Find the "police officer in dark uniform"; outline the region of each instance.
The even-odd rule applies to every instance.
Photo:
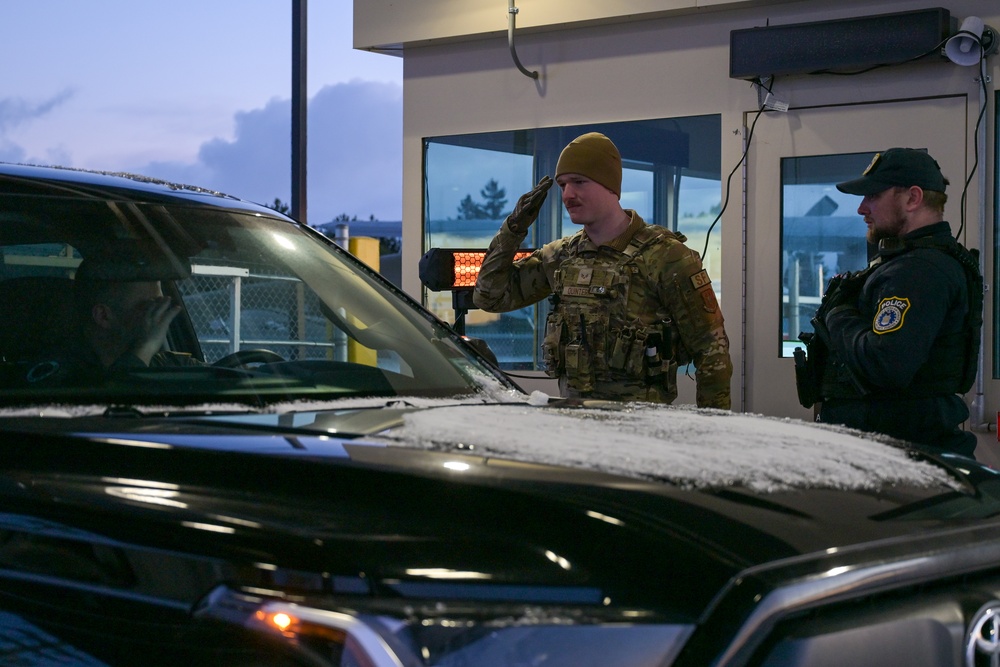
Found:
[[[836,185],[841,192],[864,196],[858,210],[868,228],[867,241],[878,246],[878,252],[865,271],[834,277],[814,320],[815,337],[809,354],[822,360],[817,376],[818,420],[883,434],[972,457],[976,444],[975,435],[960,428],[970,415],[963,396],[974,383],[978,361],[983,295],[978,258],[956,242],[943,215],[947,182],[935,160],[923,150],[892,148],[877,155],[860,178]]]

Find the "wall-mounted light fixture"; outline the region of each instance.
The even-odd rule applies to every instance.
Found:
[[[993,28],[985,24],[981,18],[975,16],[971,16],[964,19],[959,30],[946,42],[945,51],[947,56],[953,63],[963,66],[970,66],[978,64],[983,57],[997,52],[998,47],[997,34]]]
[[[537,79],[539,75],[537,71],[530,71],[525,68],[520,61],[517,55],[514,44],[515,18],[519,10],[515,5],[515,0],[509,0],[508,11],[508,43],[511,55],[515,64],[520,71],[527,76],[533,79]]]

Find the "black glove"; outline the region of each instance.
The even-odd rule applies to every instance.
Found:
[[[816,314],[823,318],[833,309],[845,305],[856,306],[867,276],[868,271],[860,271],[851,273],[839,274],[833,277],[824,295],[819,309]]]
[[[829,326],[828,318],[846,311],[852,311],[855,315],[858,311],[851,304],[840,304],[822,317],[818,315],[812,318],[811,322],[814,328],[815,337],[809,344],[809,356],[813,355],[813,347],[817,348],[817,355],[821,354],[822,363],[825,367],[827,363],[844,367],[850,380],[861,396],[867,396],[870,392],[868,386],[856,369],[848,363],[841,362],[838,357],[837,348],[833,343],[833,338]],[[823,369],[821,368],[819,377],[822,378]]]
[[[845,313],[851,317],[860,317],[860,312],[854,304],[850,303],[843,303],[831,309],[823,315],[823,322],[829,330],[831,323],[835,316]]]
[[[520,197],[511,213],[506,220],[508,228],[515,234],[525,233],[532,223],[536,220],[541,207],[553,182],[546,174],[532,190]]]

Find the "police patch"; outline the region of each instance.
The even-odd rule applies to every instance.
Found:
[[[898,330],[903,326],[904,317],[910,306],[909,298],[905,298],[893,296],[881,300],[873,322],[873,331],[877,334],[883,334]]]

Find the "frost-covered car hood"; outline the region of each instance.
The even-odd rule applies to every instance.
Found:
[[[547,407],[508,405],[454,406],[414,411],[404,415],[402,425],[372,439],[379,442],[447,452],[465,451],[479,455],[604,472],[640,479],[661,481],[688,489],[736,486],[763,492],[792,488],[876,488],[897,483],[927,486],[951,482],[944,470],[912,458],[898,443],[894,446],[841,429],[820,429],[797,420],[779,419],[723,411],[639,404],[592,407]]]
[[[344,400],[314,410],[303,404],[268,413],[232,412],[222,405],[202,413],[176,414],[163,423],[175,424],[171,429],[150,428],[150,422],[157,420],[155,409],[143,421],[142,433],[128,436],[169,445],[302,455],[340,455],[343,442],[399,447],[556,466],[662,482],[684,488],[738,487],[763,492],[800,488],[874,489],[894,485],[933,486],[958,484],[946,469],[918,458],[901,443],[885,437],[797,420],[682,406],[596,401],[560,401],[536,394],[525,401],[499,403],[416,398]],[[85,419],[86,429],[78,434],[115,437],[103,428],[92,433],[93,421]],[[257,436],[220,434],[227,429],[257,429]],[[282,434],[291,431],[298,436],[292,446]],[[189,430],[203,424],[205,433],[197,436]],[[180,424],[186,424],[185,433],[169,433]],[[68,417],[75,413],[56,410],[47,412]],[[104,428],[116,422],[103,419],[98,421]],[[10,410],[0,416],[24,414]]]

